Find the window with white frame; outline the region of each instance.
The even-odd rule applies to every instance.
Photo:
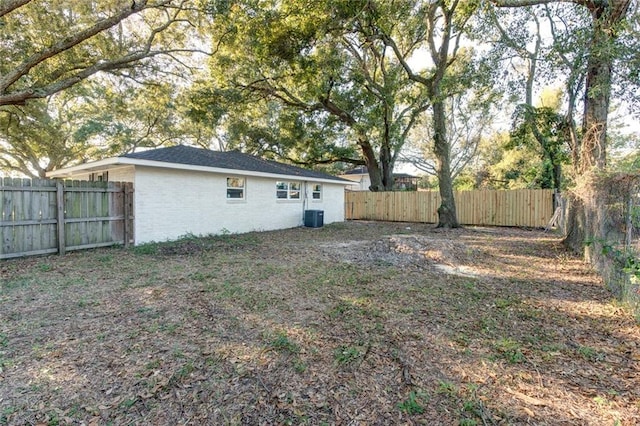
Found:
[[[240,200],[244,199],[245,195],[245,179],[237,177],[227,177],[227,199],[233,199]]]
[[[315,200],[321,200],[322,198],[322,185],[320,184],[313,184],[312,187],[312,199]]]
[[[276,184],[276,197],[283,200],[288,199],[296,200],[301,198],[301,182],[293,182],[277,181]]]

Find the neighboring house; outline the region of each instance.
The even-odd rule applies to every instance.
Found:
[[[394,184],[394,190],[403,191],[418,191],[418,183],[419,177],[418,177],[404,173],[393,174]]]
[[[370,191],[371,181],[366,166],[360,166],[341,175],[338,177],[355,182],[345,188],[348,190],[355,191]],[[400,191],[416,191],[418,187],[418,177],[403,173],[393,174],[394,184],[392,189]]]
[[[48,177],[65,179],[119,181],[134,182],[134,232],[136,244],[174,239],[189,234],[199,235],[233,233],[291,228],[303,225],[305,210],[322,210],[324,224],[344,221],[344,188],[349,182],[331,175],[263,159],[235,151],[220,152],[185,146],[174,146],[135,153],[74,166],[48,173]]]
[[[350,170],[339,176],[344,179],[354,182],[353,184],[348,185],[346,189],[352,191],[368,191],[371,185],[371,181],[366,166],[361,166],[351,170]]]

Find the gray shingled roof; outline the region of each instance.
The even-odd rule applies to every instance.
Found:
[[[349,182],[336,176],[264,159],[235,151],[224,152],[208,150],[200,148],[179,145],[177,146],[161,148],[123,155],[122,157],[136,159],[199,166],[247,171],[301,177],[333,180],[341,182]]]

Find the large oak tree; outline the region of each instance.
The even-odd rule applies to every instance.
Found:
[[[391,48],[410,80],[425,90],[431,106],[431,122],[436,169],[441,203],[438,209],[438,227],[454,228],[459,226],[453,192],[452,161],[451,157],[452,151],[451,140],[448,136],[447,109],[447,101],[465,92],[478,82],[486,81],[488,70],[481,67],[479,63],[474,63],[472,50],[464,47],[465,33],[469,30],[468,26],[477,9],[477,3],[456,0],[450,1],[441,0],[431,1],[417,0],[411,9],[413,18],[418,24],[419,31],[403,31],[412,35],[412,44],[420,46],[426,50],[430,65],[420,71],[410,64],[410,55],[398,45],[396,37],[389,33],[381,32],[382,40]]]
[[[384,2],[324,0],[320,1],[266,1],[258,4],[250,1],[211,2],[211,9],[217,24],[213,39],[219,41],[215,55],[211,59],[212,77],[209,84],[193,95],[199,99],[209,98],[209,106],[195,105],[194,116],[212,120],[212,125],[226,124],[230,134],[237,134],[236,143],[260,145],[263,151],[278,152],[279,156],[305,164],[340,162],[366,165],[372,182],[370,189],[374,191],[389,190],[393,188],[393,168],[408,133],[429,104],[422,90],[409,79],[387,45],[378,36],[382,24],[392,29],[400,22],[411,17],[411,2],[403,2],[388,8]],[[408,55],[419,47],[407,38],[401,47]],[[245,129],[242,133],[232,131],[239,128]]]

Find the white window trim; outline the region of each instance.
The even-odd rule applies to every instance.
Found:
[[[242,202],[246,201],[246,197],[247,181],[246,177],[232,176],[227,176],[225,180],[226,186],[226,198],[227,202]],[[242,197],[236,198],[229,197],[229,193],[228,192],[230,188],[236,190],[241,189]],[[229,186],[229,179],[238,179],[242,181],[242,187]]]
[[[300,202],[303,198],[303,187],[302,182],[296,181],[276,181],[276,200],[282,202],[287,201]],[[282,197],[278,197],[278,192],[286,192],[287,198]],[[295,197],[291,197],[292,192],[297,192],[299,196]],[[278,188],[279,184],[284,184],[287,186],[284,188]],[[292,189],[292,185],[297,185],[298,189]]]
[[[315,183],[311,185],[311,198],[312,202],[321,202],[323,198],[323,185],[321,184]],[[319,194],[319,198],[315,198],[314,196],[315,192]],[[319,187],[318,191],[315,190],[315,187]]]

